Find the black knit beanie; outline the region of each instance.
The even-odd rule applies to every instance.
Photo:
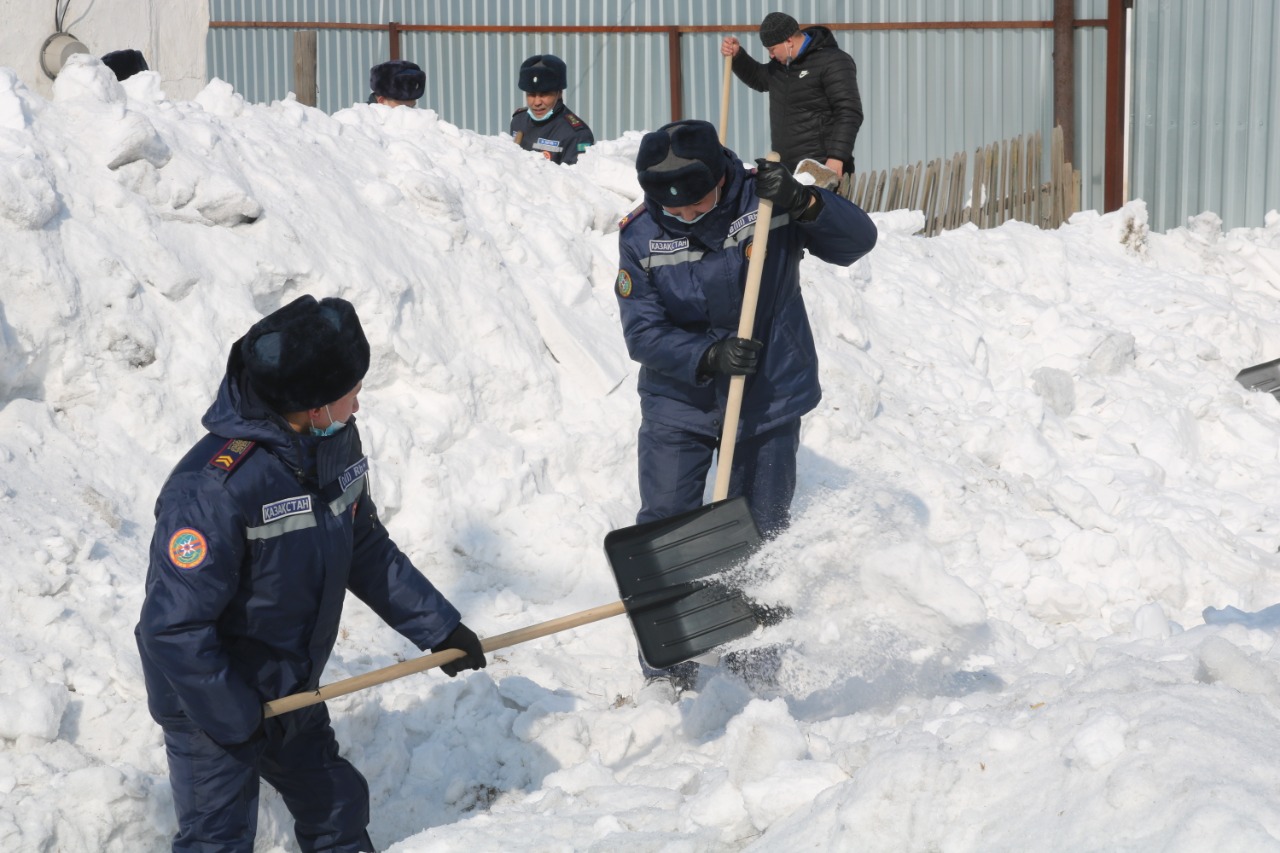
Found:
[[[767,48],[779,44],[799,31],[799,25],[796,19],[785,13],[779,12],[771,12],[764,18],[760,27],[760,37],[763,45]]]

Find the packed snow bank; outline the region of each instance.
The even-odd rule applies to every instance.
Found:
[[[795,524],[748,567],[753,592],[793,615],[739,646],[772,647],[782,662],[774,686],[749,684],[710,664],[696,690],[678,697],[641,681],[628,622],[620,617],[498,652],[487,670],[450,680],[429,672],[331,702],[340,741],[371,782],[374,842],[393,851],[928,849],[1280,849],[1277,629],[1280,463],[1280,402],[1235,383],[1240,368],[1280,356],[1280,221],[1224,233],[1211,214],[1167,234],[1149,234],[1141,201],[1109,215],[1083,212],[1056,233],[1016,224],[918,239],[918,213],[879,214],[879,247],[851,270],[804,262],[805,295],[818,339],[826,399],[805,421]],[[216,80],[191,103],[166,100],[151,73],[118,84],[95,60],[72,60],[47,103],[0,69],[0,593],[11,626],[0,641],[0,848],[75,851],[166,849],[174,823],[159,732],[149,718],[131,633],[141,599],[153,499],[169,468],[196,437],[231,343],[258,317],[304,292],[349,298],[361,313],[374,353],[359,420],[374,462],[373,486],[393,536],[486,636],[615,600],[601,541],[634,517],[637,398],[615,311],[616,221],[636,203],[635,133],[596,145],[576,167],[554,167],[508,142],[455,129],[431,111],[357,106],[331,117],[291,101],[253,106]],[[416,651],[353,599],[325,682],[387,665]],[[290,822],[278,796],[266,793],[258,849],[293,848]]]

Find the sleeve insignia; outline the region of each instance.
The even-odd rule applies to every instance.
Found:
[[[632,281],[628,272],[624,269],[619,271],[616,281],[616,290],[620,298],[628,298],[632,292]]]
[[[204,564],[209,553],[209,549],[207,541],[203,534],[193,528],[187,527],[178,530],[171,536],[168,545],[168,553],[171,563],[180,570],[185,571],[193,570]]]

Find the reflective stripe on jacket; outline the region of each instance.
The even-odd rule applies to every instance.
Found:
[[[369,468],[354,421],[345,429],[324,439],[300,436],[242,389],[234,354],[216,400],[203,421],[210,434],[196,444],[175,467],[158,496],[144,603],[136,632],[152,716],[163,726],[187,730],[197,726],[223,745],[243,742],[255,734],[264,702],[316,687],[337,638],[346,589],[351,591],[422,650],[443,640],[461,619],[458,613],[397,547],[379,520],[368,486]],[[232,439],[256,444],[242,458],[229,453]]]
[[[726,179],[719,204],[699,222],[689,224],[664,214],[660,206],[646,198],[644,208],[625,220],[619,236],[620,269],[615,287],[626,344],[631,357],[641,365],[638,382],[643,417],[705,435],[720,435],[729,377],[702,380],[695,374],[701,357],[713,342],[737,334],[758,202],[753,173],[726,149]],[[828,263],[849,266],[872,249],[878,232],[866,213],[849,201],[822,190],[823,209],[812,223],[793,222],[784,211],[773,214],[752,337],[763,342],[757,373],[746,379],[741,416],[740,436],[754,435],[809,412],[820,400],[816,350],[800,288],[799,265],[805,249]]]

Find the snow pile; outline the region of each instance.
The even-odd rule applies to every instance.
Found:
[[[375,843],[393,851],[549,850],[1280,849],[1279,770],[1280,665],[1274,604],[1280,600],[1280,402],[1236,384],[1239,369],[1280,356],[1280,219],[1225,233],[1210,213],[1167,235],[1149,233],[1141,201],[1106,216],[1085,212],[1054,233],[1019,224],[918,239],[919,213],[880,214],[880,246],[851,270],[804,262],[805,293],[821,353],[825,402],[805,420],[795,525],[752,564],[755,594],[791,608],[792,618],[738,645],[772,647],[781,662],[775,686],[749,684],[711,664],[697,689],[678,698],[642,683],[626,618],[611,619],[498,652],[486,671],[450,680],[429,672],[331,702],[340,741],[371,782]],[[289,101],[255,107],[216,80],[192,102],[169,101],[148,72],[119,85],[95,59],[73,59],[47,103],[0,68],[0,592],[9,628],[0,639],[0,844],[5,850],[164,850],[174,826],[160,732],[149,720],[133,641],[155,496],[169,468],[195,439],[230,345],[258,317],[304,292],[349,298],[359,310],[375,354],[359,415],[377,496],[392,534],[483,636],[509,631],[617,599],[600,543],[634,518],[637,401],[613,300],[617,221],[638,199],[632,164],[640,133],[596,145],[576,167],[556,167],[498,137],[480,137],[442,122],[433,111],[357,106],[331,117]],[[417,651],[352,599],[326,683],[392,663]],[[278,797],[265,791],[258,850],[293,849],[290,821]]]

